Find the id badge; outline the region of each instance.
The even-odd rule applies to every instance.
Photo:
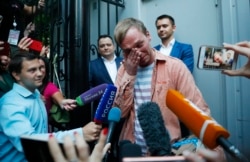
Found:
[[[11,29],[9,33],[8,42],[9,44],[13,45],[17,45],[20,33],[20,31],[18,30]]]

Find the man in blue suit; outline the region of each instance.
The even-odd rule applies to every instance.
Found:
[[[194,56],[193,52],[192,45],[183,43],[181,43],[175,40],[174,36],[174,32],[176,28],[175,22],[173,17],[169,15],[165,15],[165,14],[158,17],[157,18],[155,22],[156,27],[157,29],[157,33],[159,37],[161,40],[161,44],[158,45],[154,47],[157,50],[166,55],[170,55],[170,56],[178,58],[184,62],[192,74],[193,70],[194,64]]]
[[[108,35],[103,35],[99,36],[97,44],[98,44],[98,52],[100,55],[101,56],[90,62],[90,86],[93,87],[104,83],[113,84],[115,83],[116,76],[118,68],[119,68],[123,58],[120,57],[115,55],[114,50],[115,52],[115,46],[112,37]]]

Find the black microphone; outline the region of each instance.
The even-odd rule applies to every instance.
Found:
[[[168,132],[164,124],[164,121],[161,114],[159,106],[154,102],[147,102],[142,104],[141,104],[138,109],[138,119],[140,124],[143,131],[143,136],[146,142],[146,144],[151,155],[152,156],[162,156],[171,155],[171,150],[170,137]]]
[[[125,144],[129,144],[133,143],[129,140],[121,140],[120,142],[119,140],[118,147],[118,156],[119,162],[122,162],[123,155],[123,151],[122,148]]]
[[[119,161],[122,162],[123,158],[130,157],[142,157],[142,153],[141,148],[139,145],[135,144],[132,144],[131,142],[129,143],[125,143],[119,147]]]
[[[120,147],[121,147],[126,144],[131,143],[133,143],[129,140],[121,140],[118,145]]]

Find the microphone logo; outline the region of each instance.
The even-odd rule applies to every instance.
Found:
[[[94,94],[92,94],[94,95],[90,94],[84,98],[86,101],[91,100],[89,101],[93,100],[104,93],[104,90],[100,90],[98,91]]]
[[[108,84],[102,84],[100,85],[99,85],[81,94],[80,96],[76,97],[76,102],[78,106],[82,106],[96,100],[101,98],[105,91],[108,86]]]
[[[100,101],[95,114],[94,121],[97,123],[106,123],[108,119],[108,114],[113,104],[116,94],[117,88],[114,86],[110,84],[109,84],[105,90]]]
[[[113,104],[114,98],[115,100],[116,91],[111,91],[110,95],[105,108],[102,115],[102,118],[107,118],[107,116],[109,112],[109,111],[111,108]]]

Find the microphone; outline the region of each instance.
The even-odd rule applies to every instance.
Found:
[[[111,143],[112,137],[114,133],[116,125],[120,120],[121,116],[121,110],[119,108],[115,107],[113,108],[111,108],[108,115],[108,123],[109,121],[108,132],[106,142],[107,143]],[[109,159],[110,154],[112,154],[112,150],[111,152],[107,152],[104,157],[103,160],[103,162],[111,161]],[[112,147],[114,147],[113,145]]]
[[[129,140],[121,140],[118,145],[118,150],[119,154],[118,156],[119,162],[123,162],[122,161],[124,157],[141,157],[142,155],[141,147],[140,146],[136,144],[131,144],[133,143]],[[124,146],[127,145],[129,146]]]
[[[138,119],[140,124],[143,131],[143,135],[144,137],[150,153],[151,153],[151,156],[160,156],[171,155],[171,150],[170,137],[168,132],[164,124],[164,121],[161,114],[159,106],[154,102],[147,102],[142,104],[141,104],[138,109]]]
[[[122,162],[123,159],[127,157],[142,157],[142,153],[141,148],[139,145],[135,144],[133,144],[130,142],[131,143],[126,143],[120,146],[119,151],[119,161]]]
[[[131,143],[133,143],[129,140],[121,140],[118,145],[120,147],[121,147],[126,144]]]
[[[121,149],[125,146],[124,145],[128,144],[132,144],[133,143],[129,140],[121,140],[120,142],[119,140],[118,147],[118,156],[119,162],[122,162],[122,157],[123,159],[124,153],[123,152],[125,151]]]
[[[115,129],[116,124],[120,121],[121,115],[121,110],[119,108],[115,107],[114,107],[109,111],[108,118],[109,125],[108,128],[108,133],[106,141],[106,143],[110,143],[112,138],[113,133]]]
[[[95,111],[94,122],[96,122],[98,124],[107,123],[108,119],[108,114],[113,104],[116,94],[117,89],[114,85],[110,84],[108,84],[102,96],[97,108],[96,113]]]
[[[248,161],[246,157],[232,144],[226,139],[230,135],[228,131],[219,124],[211,117],[206,114],[193,103],[189,100],[185,98],[182,94],[175,90],[168,90],[166,98],[166,104],[169,109],[196,135],[208,148],[213,149],[219,145],[220,145],[230,154],[234,157],[240,159],[244,161]],[[190,119],[192,119],[192,122],[190,122]]]
[[[83,93],[77,97],[76,98],[76,102],[78,106],[82,106],[98,99],[100,99],[108,85],[109,84],[102,84],[97,86],[93,88],[92,88],[89,90]]]

